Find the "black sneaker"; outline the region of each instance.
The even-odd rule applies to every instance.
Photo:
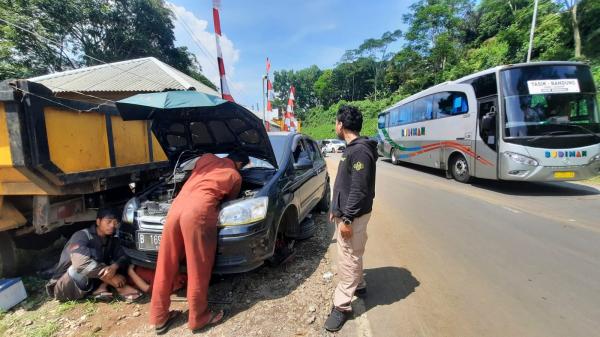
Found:
[[[348,312],[345,312],[341,311],[334,307],[331,312],[325,323],[325,326],[324,326],[327,331],[334,332],[341,330],[341,329],[348,318]]]
[[[359,297],[360,298],[366,297],[367,293],[367,289],[365,286],[364,288],[356,289],[355,292],[355,296]]]

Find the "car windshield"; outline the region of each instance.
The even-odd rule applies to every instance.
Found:
[[[285,151],[285,147],[287,143],[288,137],[284,135],[269,135],[269,139],[271,143],[274,153],[276,157],[277,164],[281,167]]]
[[[589,135],[595,132],[600,132],[600,119],[594,85],[588,68],[583,66],[565,65],[558,66],[531,66],[502,71],[503,88],[505,95],[505,137],[549,137],[567,135]]]
[[[271,169],[275,168],[268,162],[264,160],[250,156],[249,158],[250,160],[249,164],[243,167],[242,170],[244,170],[254,168],[266,168]],[[222,158],[227,157],[228,154],[220,153],[221,154],[216,154],[216,156]]]

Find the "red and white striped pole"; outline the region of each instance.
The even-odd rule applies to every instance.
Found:
[[[294,131],[296,130],[296,126],[294,114],[295,94],[295,88],[292,84],[290,91],[287,108],[286,111],[284,123],[284,127],[286,131]]]
[[[232,102],[234,102],[234,100],[229,89],[227,82],[221,47],[220,42],[221,34],[220,17],[219,13],[221,0],[213,0],[213,18],[215,35],[217,52],[217,59],[219,70],[221,89],[222,98]]]

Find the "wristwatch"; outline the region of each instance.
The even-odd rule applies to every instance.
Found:
[[[352,220],[349,219],[344,217],[345,218],[342,218],[344,224],[350,226],[352,224]]]

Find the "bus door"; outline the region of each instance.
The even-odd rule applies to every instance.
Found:
[[[480,178],[497,179],[498,135],[497,136],[498,129],[497,125],[499,120],[498,103],[498,96],[492,96],[477,100],[478,110],[477,127],[478,131],[475,144],[476,159],[475,164],[475,176]]]

